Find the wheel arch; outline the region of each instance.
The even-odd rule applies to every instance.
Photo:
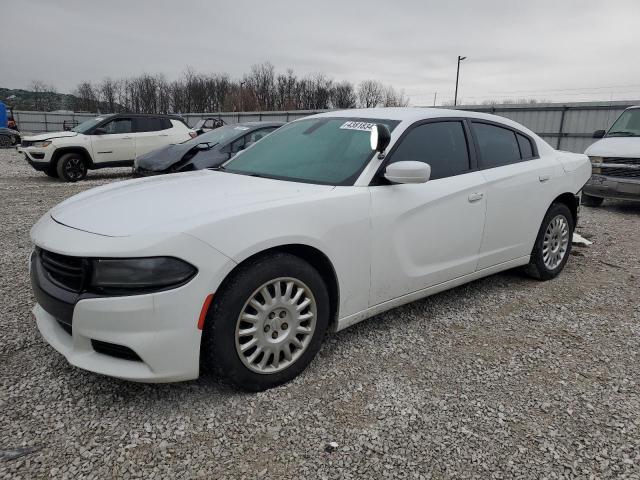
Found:
[[[51,168],[57,168],[57,163],[62,156],[69,153],[76,153],[82,155],[85,163],[89,169],[93,168],[94,166],[91,156],[87,150],[83,147],[77,147],[74,146],[70,147],[62,147],[55,150],[52,156],[51,161]]]
[[[566,205],[572,213],[574,227],[577,225],[579,208],[579,200],[577,196],[572,193],[566,192],[561,194],[554,199],[552,203],[560,203]]]
[[[296,243],[291,243],[270,247],[252,254],[241,261],[226,275],[221,285],[231,278],[239,267],[242,266],[260,256],[278,252],[287,253],[298,257],[305,261],[315,268],[321,276],[328,290],[330,306],[329,317],[330,321],[329,328],[334,330],[337,324],[339,310],[340,292],[338,278],[333,264],[327,255],[318,248],[306,244]]]

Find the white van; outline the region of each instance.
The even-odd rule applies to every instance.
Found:
[[[640,200],[640,106],[633,106],[624,111],[608,131],[599,130],[594,133],[594,138],[601,138],[586,149],[585,154],[589,156],[592,164],[592,176],[583,189],[582,203],[588,206],[599,206],[605,198],[618,198],[634,200]]]

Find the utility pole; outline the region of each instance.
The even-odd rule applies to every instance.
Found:
[[[458,105],[457,104],[457,100],[458,88],[459,80],[460,62],[466,59],[467,57],[462,56],[458,56],[457,65],[456,84],[455,89],[454,102],[454,106]]]
[[[240,84],[240,110],[241,112],[244,111],[243,104],[243,85],[247,84],[246,83],[246,81],[241,81]]]
[[[438,91],[434,92],[434,97],[433,104],[434,108],[436,106],[437,92]]]

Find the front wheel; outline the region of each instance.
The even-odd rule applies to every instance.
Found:
[[[531,255],[529,264],[525,267],[525,271],[531,276],[540,280],[548,280],[557,276],[563,269],[569,257],[571,251],[574,222],[572,213],[565,204],[553,203],[547,212],[540,227]]]
[[[286,253],[272,253],[260,257],[240,267],[223,285],[216,295],[207,316],[203,333],[201,353],[204,366],[213,370],[239,388],[248,391],[261,391],[288,382],[304,370],[319,350],[327,329],[329,318],[329,298],[326,286],[317,270],[300,258]]]
[[[87,173],[87,167],[83,157],[81,155],[74,153],[70,153],[62,156],[59,160],[56,168],[58,176],[61,179],[68,182],[75,182],[84,179]]]

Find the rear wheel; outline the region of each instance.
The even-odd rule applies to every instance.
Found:
[[[530,262],[524,269],[531,276],[540,280],[548,280],[557,276],[563,269],[570,255],[574,225],[573,215],[567,206],[561,203],[553,203],[547,212],[540,227],[531,255]]]
[[[310,265],[298,257],[284,253],[274,253],[263,256],[240,267],[216,294],[208,313],[203,334],[201,354],[204,366],[213,370],[239,388],[249,391],[260,391],[288,382],[304,370],[318,352],[327,329],[329,316],[329,299],[327,289],[319,273]]]
[[[588,195],[583,193],[582,195],[582,199],[581,204],[590,207],[597,207],[603,204],[604,199],[605,198]]]
[[[69,153],[62,156],[58,161],[56,168],[58,176],[61,179],[68,182],[75,182],[84,179],[87,173],[87,167],[84,158],[80,155],[76,153]]]

